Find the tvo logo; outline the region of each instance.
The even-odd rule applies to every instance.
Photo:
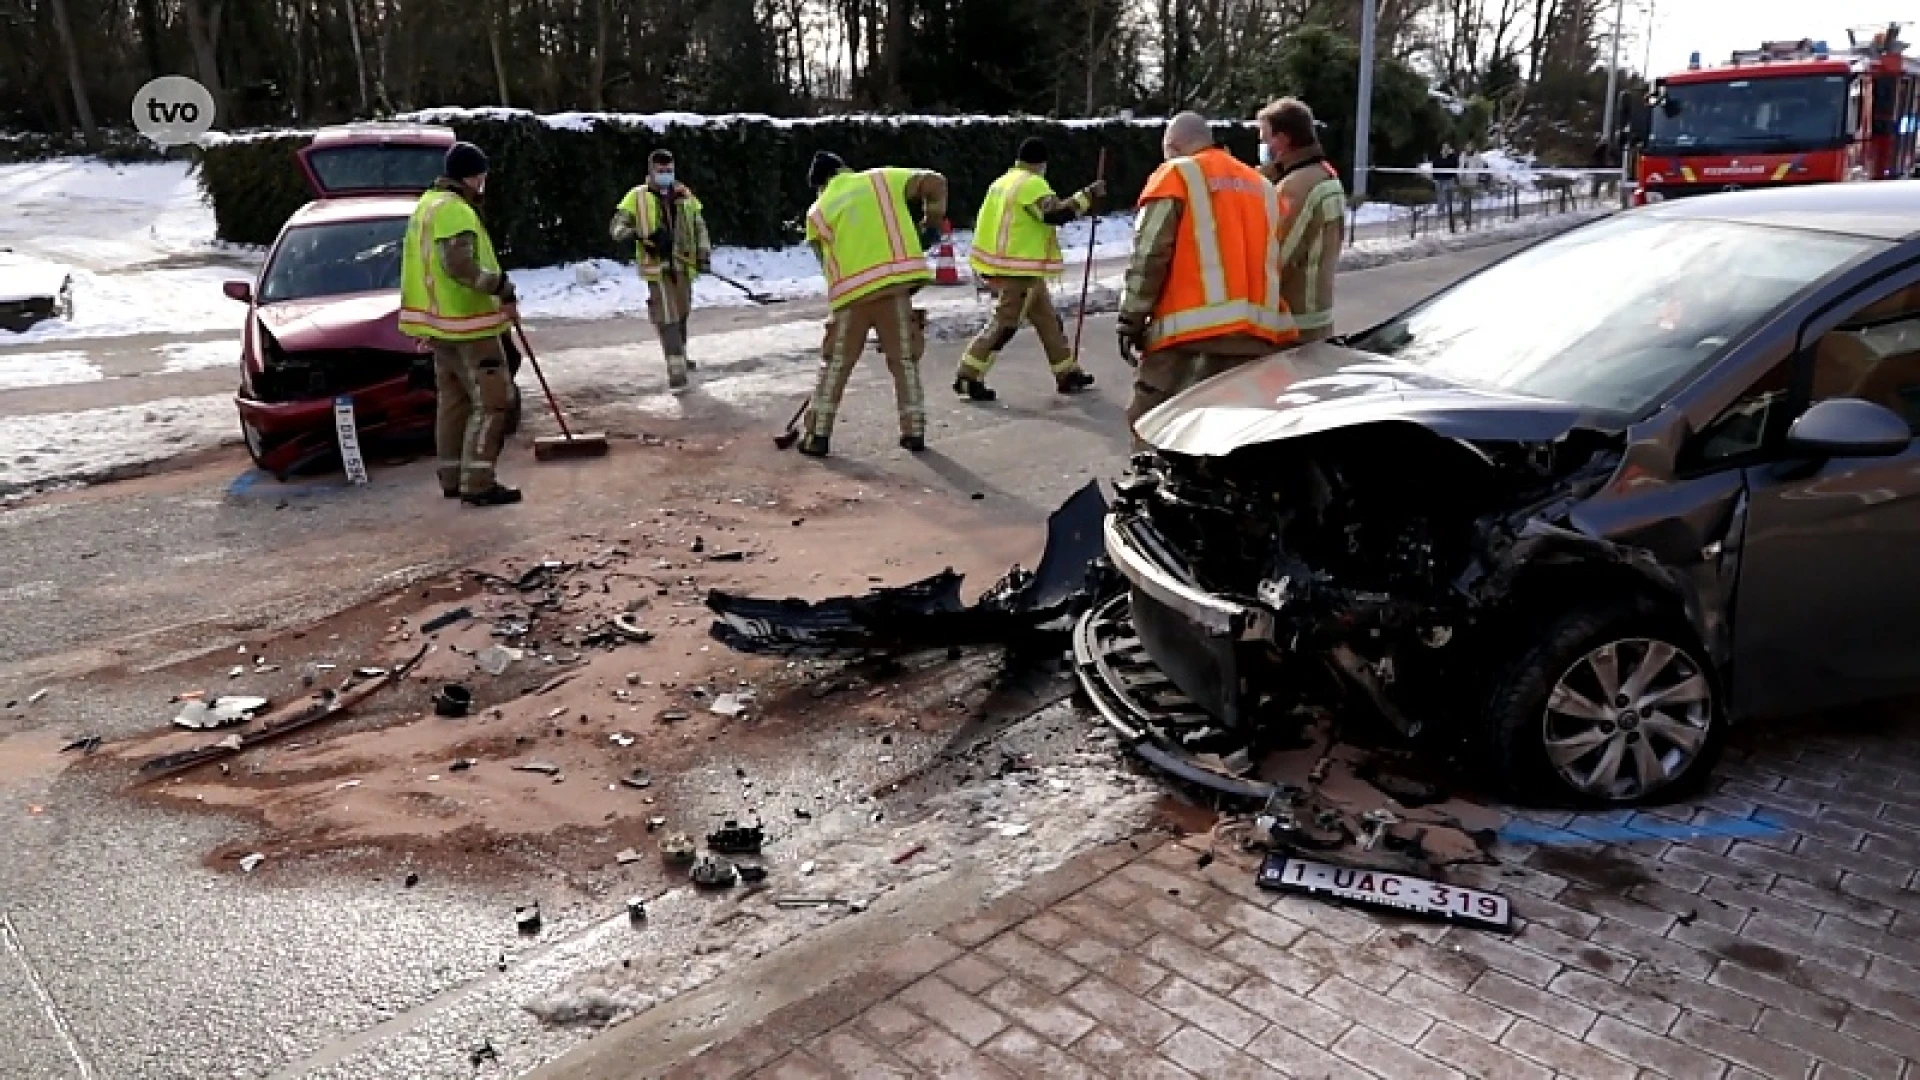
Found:
[[[149,140],[162,147],[194,144],[212,129],[215,121],[215,105],[212,95],[202,84],[188,77],[171,75],[152,79],[134,94],[131,109],[131,118],[136,129]]]

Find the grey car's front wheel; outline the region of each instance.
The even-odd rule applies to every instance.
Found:
[[[1698,788],[1714,767],[1724,742],[1723,708],[1712,676],[1688,636],[1660,622],[1624,612],[1579,611],[1558,618],[1494,688],[1487,720],[1488,748],[1506,786],[1517,795],[1551,802],[1623,807],[1674,799]]]

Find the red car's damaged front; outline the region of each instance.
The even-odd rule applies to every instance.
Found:
[[[398,329],[400,259],[407,223],[419,192],[432,184],[454,135],[447,128],[406,125],[359,125],[323,130],[301,154],[301,165],[318,199],[297,211],[282,228],[256,282],[228,282],[227,294],[251,307],[243,335],[241,383],[236,399],[243,436],[257,467],[281,477],[338,453],[333,402],[342,395],[352,398],[357,429],[367,438],[416,434],[431,428],[436,394],[409,376],[423,349]]]

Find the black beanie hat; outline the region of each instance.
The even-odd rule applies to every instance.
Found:
[[[1029,137],[1022,142],[1019,148],[1017,159],[1020,163],[1031,164],[1044,164],[1047,160],[1047,146],[1039,137]]]
[[[808,173],[809,186],[816,189],[823,187],[834,175],[847,168],[843,159],[831,152],[822,150],[816,152],[812,159]]]
[[[469,142],[456,142],[446,153],[444,163],[444,172],[447,177],[454,180],[466,180],[488,172],[489,166],[487,157],[481,149]]]

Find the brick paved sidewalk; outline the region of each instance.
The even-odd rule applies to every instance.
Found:
[[[1205,838],[1140,840],[1087,854],[962,923],[910,941],[862,973],[776,1013],[752,1033],[689,1060],[672,1075],[703,1079],[846,1077],[1258,1077],[1749,1080],[1763,1078],[1920,1080],[1920,740],[1908,726],[1859,738],[1810,738],[1728,761],[1712,797],[1659,815],[1537,816],[1534,825],[1615,837],[1621,825],[1672,835],[1674,823],[1767,822],[1772,835],[1495,849],[1508,864],[1451,875],[1513,896],[1517,931],[1511,937],[1363,913],[1253,887],[1252,863],[1237,855],[1198,865]]]

